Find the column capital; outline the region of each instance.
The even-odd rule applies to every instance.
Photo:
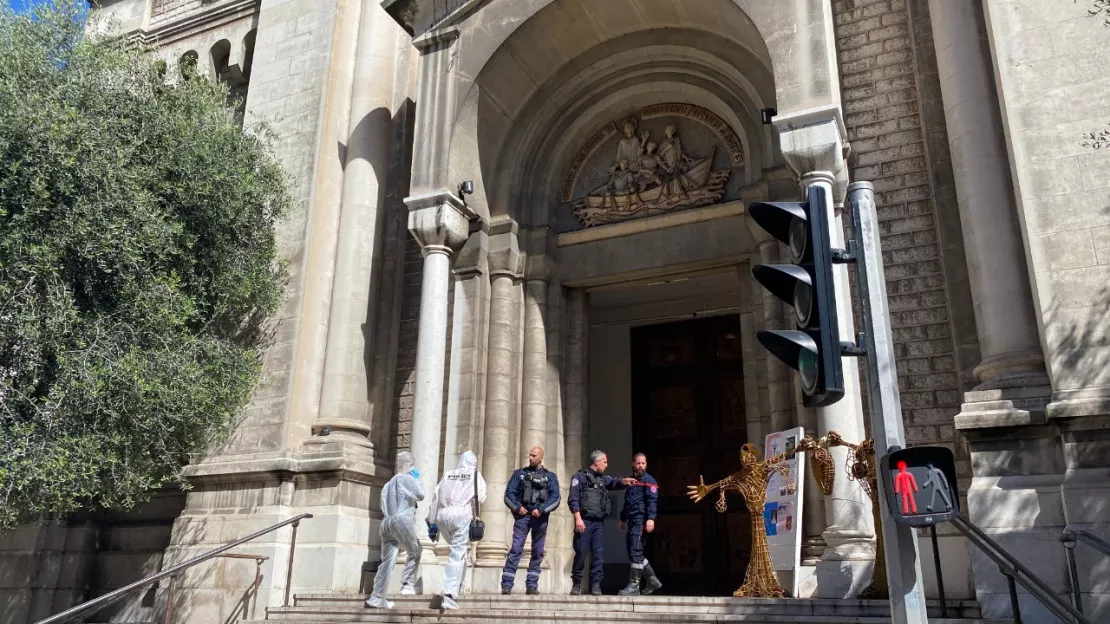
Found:
[[[470,278],[489,273],[490,268],[489,263],[490,241],[488,231],[488,222],[482,219],[477,230],[472,232],[466,242],[457,253],[453,267],[453,273],[460,278]]]
[[[431,253],[444,253],[450,256],[459,251],[469,238],[470,222],[478,220],[479,216],[451,191],[442,190],[406,198],[404,202],[409,211],[408,218],[408,230],[420,244],[424,255]]]
[[[848,150],[840,106],[834,105],[805,110],[775,118],[774,123],[779,132],[781,151],[785,160],[805,185],[825,179],[834,187],[834,200],[843,201],[848,180],[847,157]]]
[[[519,234],[519,226],[513,218],[506,215],[501,215],[491,218],[489,228],[489,242],[488,263],[491,277],[496,276],[508,276],[516,280],[520,279],[523,275],[525,258],[520,249]]]
[[[546,282],[550,280],[554,270],[558,252],[557,237],[554,231],[548,225],[525,230],[522,234],[525,254],[524,277],[526,281],[541,281]]]

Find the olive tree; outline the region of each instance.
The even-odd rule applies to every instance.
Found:
[[[88,34],[79,2],[39,7],[28,15],[0,9],[0,531],[24,520],[100,508],[127,508],[145,500],[154,489],[175,481],[184,465],[228,434],[258,379],[269,317],[280,304],[285,276],[276,254],[274,226],[289,202],[281,170],[262,131],[243,131],[225,88],[206,79],[170,80],[179,74],[147,51],[122,39]]]

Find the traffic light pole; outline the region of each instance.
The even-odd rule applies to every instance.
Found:
[[[876,454],[880,456],[905,445],[891,323],[888,305],[873,186],[868,182],[856,182],[848,186],[847,201],[852,220],[852,237],[857,268],[856,281],[863,326],[864,351],[867,364],[867,390],[872,431],[876,441]],[[895,624],[928,624],[917,538],[912,527],[894,522],[886,492],[877,497],[881,507],[881,529],[884,542],[890,599],[891,621]],[[885,487],[879,479],[879,488]]]

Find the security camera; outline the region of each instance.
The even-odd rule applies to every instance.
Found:
[[[473,181],[468,180],[463,182],[459,186],[459,195],[463,196],[467,194],[474,194],[474,188]]]

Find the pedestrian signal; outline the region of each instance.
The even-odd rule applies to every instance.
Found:
[[[947,447],[927,446],[902,449],[885,455],[880,462],[880,471],[886,496],[895,522],[913,526],[927,526],[949,521],[959,515],[959,499],[953,454]]]

